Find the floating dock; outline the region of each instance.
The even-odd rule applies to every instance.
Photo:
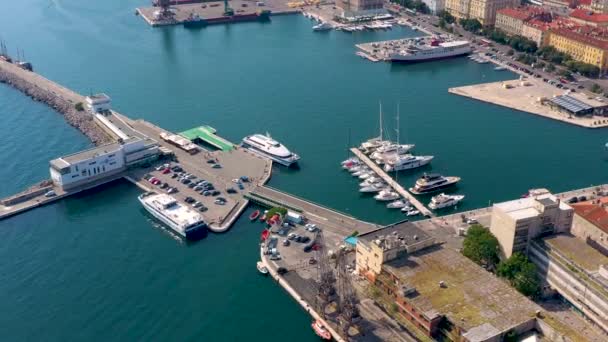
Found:
[[[179,133],[179,135],[193,142],[197,142],[199,140],[204,142],[223,151],[229,151],[234,150],[235,145],[227,140],[217,135],[216,136],[217,130],[210,126],[202,126],[194,128]]]
[[[427,217],[433,217],[436,215],[428,209],[418,200],[377,165],[362,152],[357,148],[351,148],[351,152],[364,163],[373,171],[379,176],[390,186],[399,194],[404,198],[408,200],[423,215]]]

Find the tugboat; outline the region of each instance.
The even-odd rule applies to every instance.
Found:
[[[320,320],[317,320],[311,324],[311,326],[316,334],[321,338],[325,340],[331,340],[331,334],[323,324]]]
[[[207,26],[207,21],[203,18],[201,17],[197,14],[191,13],[189,16],[183,23],[184,28],[190,29],[201,28]]]

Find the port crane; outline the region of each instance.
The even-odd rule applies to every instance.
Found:
[[[229,6],[228,1],[229,0],[224,0],[224,16],[233,16],[234,14],[234,10]]]

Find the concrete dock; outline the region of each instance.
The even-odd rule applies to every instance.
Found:
[[[608,118],[599,116],[583,117],[575,116],[552,108],[541,103],[540,99],[550,99],[555,96],[562,95],[566,92],[557,88],[536,78],[527,78],[523,80],[513,80],[479,84],[452,88],[447,89],[449,93],[509,108],[563,122],[587,128],[597,128],[608,127]],[[595,107],[601,107],[607,105],[577,92],[568,94],[583,102]]]
[[[410,193],[392,178],[386,172],[370,159],[362,152],[357,148],[351,148],[351,152],[387,183],[391,187],[400,195],[407,200],[423,215],[427,217],[433,217],[436,215],[427,208]]]
[[[157,19],[155,13],[160,9],[157,7],[141,7],[136,9],[136,13],[142,17],[149,25],[154,26],[180,25],[192,14],[197,15],[205,19],[222,17],[224,13],[224,5],[223,1],[213,1],[195,4],[174,5],[170,7],[173,14],[171,18]],[[272,15],[298,14],[301,10],[292,8],[287,5],[287,1],[279,0],[269,0],[263,1],[264,6],[256,6],[257,1],[239,0],[230,0],[229,5],[234,11],[236,15],[255,14],[257,10],[270,10]]]

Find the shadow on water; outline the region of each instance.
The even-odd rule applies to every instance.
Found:
[[[164,50],[169,61],[174,62],[176,61],[175,45],[174,36],[175,35],[174,31],[175,27],[161,27],[160,30],[161,30],[163,51]]]

